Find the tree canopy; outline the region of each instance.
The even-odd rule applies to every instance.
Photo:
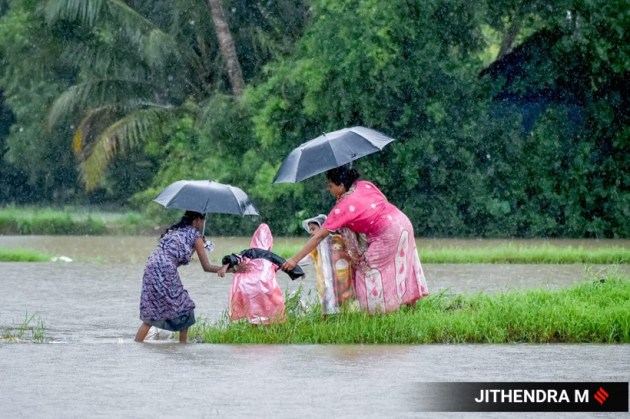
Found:
[[[281,161],[295,146],[322,133],[357,124],[377,129],[396,139],[382,151],[354,162],[362,175],[376,183],[411,219],[419,236],[530,237],[628,237],[630,215],[628,97],[630,7],[625,0],[499,1],[477,2],[474,7],[462,0],[393,1],[361,0],[258,1],[230,0],[208,2],[200,0],[151,1],[91,0],[81,2],[10,0],[0,21],[0,89],[3,94],[0,139],[5,164],[0,174],[15,183],[27,178],[31,202],[116,202],[156,212],[149,200],[168,183],[184,178],[210,178],[246,189],[276,234],[297,234],[300,219],[326,211],[333,205],[319,175],[298,184],[271,184]],[[215,226],[217,232],[250,233],[250,222],[221,216]],[[0,202],[23,202],[24,190],[17,187],[0,188]],[[211,13],[220,5],[222,23]],[[239,67],[243,86],[233,79]],[[223,50],[229,37],[234,50]]]

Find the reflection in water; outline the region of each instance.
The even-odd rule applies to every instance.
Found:
[[[73,258],[73,263],[0,263],[0,329],[21,324],[26,313],[38,315],[54,343],[49,345],[0,343],[0,417],[237,417],[246,416],[290,418],[299,417],[427,417],[427,413],[413,412],[415,403],[422,403],[422,394],[411,394],[414,404],[409,404],[410,390],[421,381],[628,381],[630,374],[630,345],[228,345],[178,344],[164,341],[147,344],[132,343],[138,323],[140,286],[144,262],[155,244],[155,238],[1,236],[0,246],[31,248]],[[556,287],[582,281],[591,275],[582,265],[426,265],[430,292],[486,292],[535,287]],[[180,268],[183,281],[197,305],[198,318],[219,319],[226,309],[231,277],[223,278],[205,273],[195,264]],[[315,298],[313,272],[308,271],[305,281],[292,281],[282,273],[277,274],[283,290],[288,293],[302,287]],[[247,247],[248,239],[214,239],[218,249],[212,254],[217,260],[224,254]],[[627,265],[619,268],[628,274]]]

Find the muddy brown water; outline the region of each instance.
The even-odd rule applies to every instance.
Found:
[[[454,381],[630,381],[630,345],[240,345],[178,344],[167,341],[137,344],[132,341],[138,324],[138,303],[143,264],[155,243],[154,237],[78,237],[0,236],[0,247],[29,248],[74,260],[70,262],[0,263],[0,330],[17,327],[31,314],[44,323],[48,344],[0,342],[0,418],[115,417],[133,418],[276,417],[448,417],[450,415],[418,413],[423,398],[416,383]],[[603,274],[612,267],[572,265],[424,265],[430,292],[493,292],[514,289],[567,286]],[[183,281],[197,305],[196,315],[214,321],[225,313],[231,276],[222,279],[202,271],[196,260],[189,266],[180,268]],[[307,280],[293,281],[279,271],[278,276],[286,293],[302,288],[304,298],[314,297],[313,272],[307,268]],[[247,238],[217,238],[212,258],[249,246]],[[586,241],[561,243],[588,246],[628,245],[627,241]],[[486,246],[496,241],[447,241],[454,246]],[[418,246],[444,246],[444,241],[418,241]],[[303,239],[282,239],[275,243],[302,243]],[[590,414],[566,413],[558,416],[586,417]],[[468,413],[464,416],[487,417],[493,414]],[[510,414],[519,417],[536,417],[540,414]],[[629,274],[627,265],[615,268]]]

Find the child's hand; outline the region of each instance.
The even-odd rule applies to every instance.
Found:
[[[225,276],[227,269],[228,265],[224,265],[217,271],[217,275],[220,277],[225,277]]]

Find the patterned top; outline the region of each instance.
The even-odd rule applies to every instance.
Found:
[[[198,230],[191,226],[182,228],[169,231],[161,238],[157,246],[149,257],[144,271],[140,307],[140,319],[145,320],[162,320],[173,319],[185,314],[196,307],[194,303],[184,288],[176,267],[188,264],[192,257],[195,240],[202,235]]]
[[[201,237],[201,233],[195,228],[191,226],[168,231],[160,240],[157,246],[149,257],[149,261],[154,258],[160,259],[163,257],[169,257],[177,266],[186,265],[190,262],[193,252],[196,238]]]

